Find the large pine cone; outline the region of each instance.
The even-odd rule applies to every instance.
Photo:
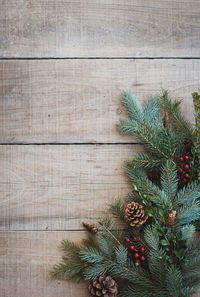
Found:
[[[132,202],[128,204],[125,210],[125,219],[129,222],[130,226],[134,227],[138,227],[142,225],[147,221],[148,217],[148,216],[145,211],[143,206],[136,202]]]
[[[89,284],[88,289],[90,293],[92,296],[111,297],[117,297],[118,290],[118,286],[115,280],[114,280],[109,276],[101,275],[101,276],[94,278]]]

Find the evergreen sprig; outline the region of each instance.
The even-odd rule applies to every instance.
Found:
[[[124,92],[122,96],[122,102],[128,113],[130,119],[123,119],[118,126],[121,132],[133,134],[144,146],[146,151],[137,154],[131,159],[125,162],[124,168],[132,183],[133,189],[124,200],[118,199],[112,202],[109,207],[112,216],[105,217],[98,221],[98,232],[95,236],[90,234],[79,244],[66,240],[62,242],[61,247],[64,254],[63,262],[54,266],[51,273],[53,278],[71,278],[77,281],[81,279],[91,280],[102,275],[109,275],[117,281],[119,289],[119,297],[195,297],[200,284],[200,238],[196,237],[195,221],[200,218],[200,185],[197,179],[193,179],[187,184],[180,186],[180,181],[177,172],[180,154],[184,139],[188,137],[194,142],[195,132],[180,110],[180,102],[171,100],[167,92],[163,91],[161,95],[154,98],[149,98],[142,107],[133,95],[129,92]],[[135,201],[143,205],[149,218],[145,224],[139,227],[131,227],[126,219],[125,212],[128,203]],[[134,237],[138,239],[137,248],[145,250],[146,262],[137,267],[133,255],[125,240]],[[159,178],[157,182],[150,180],[149,171],[159,170]],[[166,123],[165,116],[166,112],[169,118],[169,123]],[[196,164],[199,160],[196,155]]]
[[[181,149],[180,136],[173,132],[173,130],[169,127],[166,128],[164,124],[164,115],[162,115],[160,111],[159,98],[157,97],[153,98],[149,98],[143,108],[141,106],[135,97],[129,92],[124,92],[122,96],[122,102],[127,111],[129,115],[130,119],[121,119],[118,128],[122,134],[132,134],[144,145],[148,152],[136,154],[132,161],[135,166],[150,169],[159,168],[165,161],[170,160],[176,165],[177,160],[177,156]]]
[[[166,112],[167,112],[170,120],[170,123],[173,127],[177,134],[177,136],[179,135],[182,139],[187,138],[194,140],[195,138],[195,132],[191,124],[185,117],[181,111],[180,108],[181,100],[176,100],[172,101],[167,90],[163,90],[162,94],[159,96],[158,101],[159,106]]]

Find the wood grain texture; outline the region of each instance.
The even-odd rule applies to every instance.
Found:
[[[60,261],[61,261],[61,254],[58,248],[61,240],[68,239],[78,241],[84,236],[84,232],[33,232],[25,232],[0,232],[0,296],[3,297],[53,297],[57,296],[60,297],[84,297],[88,296],[85,282],[78,284],[76,284],[70,281],[51,281],[49,275],[49,271],[53,265]]]
[[[81,282],[80,284],[76,284],[70,281],[58,281],[50,280],[49,271],[54,264],[60,262],[62,254],[58,248],[62,239],[69,239],[74,241],[78,241],[85,236],[84,232],[75,232],[65,231],[47,232],[45,231],[41,232],[33,231],[23,232],[25,231],[5,232],[0,231],[0,297],[20,297],[24,296],[37,297],[84,297],[88,296],[87,287],[87,282]],[[197,293],[194,297],[200,297],[200,290],[198,295]]]
[[[122,89],[130,89],[142,101],[149,95],[157,93],[162,88],[169,89],[174,97],[183,98],[183,110],[187,106],[187,118],[193,121],[193,106],[191,93],[198,90],[200,82],[200,60],[193,59],[187,60],[164,60],[82,60],[4,61],[0,61],[0,143],[7,143],[106,143],[136,142],[135,138],[120,135],[116,129],[115,125],[121,117],[126,117],[119,100]]]
[[[0,57],[95,57],[99,56],[104,57],[178,57],[200,57],[200,2],[197,0],[169,0],[165,1],[157,0],[80,0],[8,0],[1,0],[0,3],[1,8],[0,13]]]
[[[80,240],[84,235],[81,224],[82,220],[91,220],[105,214],[107,204],[113,197],[123,197],[131,189],[130,184],[122,169],[123,161],[142,149],[139,145],[122,143],[136,143],[135,138],[119,135],[114,126],[125,113],[120,104],[119,97],[123,89],[131,89],[142,103],[147,95],[153,94],[163,87],[169,89],[174,96],[184,99],[183,107],[188,119],[193,121],[193,106],[190,93],[198,89],[200,81],[200,60],[194,58],[200,58],[200,0],[100,0],[0,0],[0,58],[10,58],[14,60],[0,62],[0,143],[12,145],[0,145],[0,297],[87,297],[86,283],[82,283],[78,285],[71,282],[51,281],[49,277],[49,269],[61,259],[61,254],[57,247],[62,239]],[[187,57],[189,60],[173,59],[140,60],[126,59],[99,59],[34,60],[36,58],[107,57],[139,57],[171,57],[176,58]],[[60,145],[13,145],[17,143],[37,144],[54,143]],[[33,58],[33,60],[16,60],[16,58]],[[86,145],[89,143],[101,143],[103,144]]]
[[[122,168],[124,160],[129,158],[142,148],[138,145],[84,145],[34,146],[18,146],[13,145],[9,146],[0,146],[0,162],[1,166],[0,175],[0,230],[76,230],[82,228],[81,221],[100,217],[107,212],[107,203],[114,198],[122,197],[129,192],[131,188],[128,179],[124,173]]]

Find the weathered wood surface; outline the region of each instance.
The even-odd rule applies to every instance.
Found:
[[[178,98],[183,98],[184,103],[183,108],[187,105],[187,111],[186,115],[191,121],[193,114],[193,106],[191,93],[198,89],[200,82],[200,60],[195,59],[185,60],[159,60],[70,60],[0,61],[0,71],[2,78],[0,82],[0,143],[7,143],[96,143],[136,142],[132,136],[121,136],[115,126],[119,119],[125,116],[119,98],[123,89],[131,89],[141,101],[147,96],[159,92],[162,87],[170,90],[173,95]]]
[[[49,271],[55,263],[61,261],[61,253],[58,248],[62,239],[80,240],[84,236],[84,232],[58,232],[60,231],[52,232],[29,232],[17,232],[0,232],[0,296],[3,297],[53,297],[87,297],[86,283],[75,284],[70,281],[54,281],[50,280]]]
[[[200,57],[200,4],[198,0],[175,0],[171,1],[151,0],[100,0],[55,0],[1,0],[0,3],[0,57],[95,57],[99,56],[104,57],[184,57]]]
[[[141,150],[140,145],[56,145],[40,145],[36,146],[32,145],[16,145],[6,146],[4,145],[0,147],[0,162],[1,166],[0,175],[0,230],[76,230],[82,228],[81,221],[100,217],[107,212],[107,203],[114,198],[122,197],[130,191],[130,184],[122,169],[123,161],[133,156],[136,152]]]
[[[114,126],[124,113],[119,100],[122,89],[131,89],[141,102],[148,95],[158,92],[162,87],[170,90],[173,95],[184,100],[184,109],[189,120],[193,121],[193,108],[190,93],[198,89],[200,81],[200,60],[196,59],[200,57],[200,0],[176,0],[172,1],[150,0],[55,0],[0,0],[0,59],[0,104],[0,143],[10,145],[0,145],[0,297],[87,297],[86,284],[75,285],[71,282],[50,281],[48,272],[51,266],[60,260],[61,255],[57,247],[62,239],[68,238],[78,240],[83,236],[81,221],[98,217],[106,212],[106,203],[114,197],[124,196],[130,189],[130,184],[122,169],[123,161],[141,149],[140,145],[122,143],[135,143],[136,139],[126,136],[120,136]],[[174,59],[146,59],[134,60],[129,57],[141,58],[170,57]],[[124,59],[78,59],[76,58],[100,57],[109,58],[119,57]],[[49,60],[34,60],[38,58],[54,58]],[[34,145],[13,145],[17,143],[25,143]],[[51,143],[56,145],[35,145]],[[98,143],[93,146],[88,143]],[[190,59],[179,59],[185,57]]]

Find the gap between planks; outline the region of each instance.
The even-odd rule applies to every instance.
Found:
[[[96,143],[97,142],[91,143],[61,143],[63,142],[57,143],[53,142],[47,143],[40,143],[20,142],[21,143],[17,142],[12,142],[14,143],[0,143],[0,145],[11,145],[9,146],[14,145],[64,145],[68,146],[73,145],[102,145],[100,146],[107,145],[122,145],[120,144],[127,145],[139,145],[142,143],[136,143],[138,142],[132,143],[133,142],[121,143],[117,142],[117,143],[115,142],[111,143],[112,142]]]
[[[184,56],[186,57],[15,57],[7,57],[9,58],[4,57],[0,57],[0,61],[9,60],[13,61],[22,60],[162,60],[164,59],[171,60],[175,59],[180,60],[199,60],[200,58],[200,57],[190,57]]]
[[[85,229],[54,229],[56,230],[52,229],[29,229],[31,230],[27,229],[12,230],[8,230],[4,229],[6,230],[0,230],[0,234],[3,233],[8,233],[25,232],[83,232],[83,233],[88,231]]]

